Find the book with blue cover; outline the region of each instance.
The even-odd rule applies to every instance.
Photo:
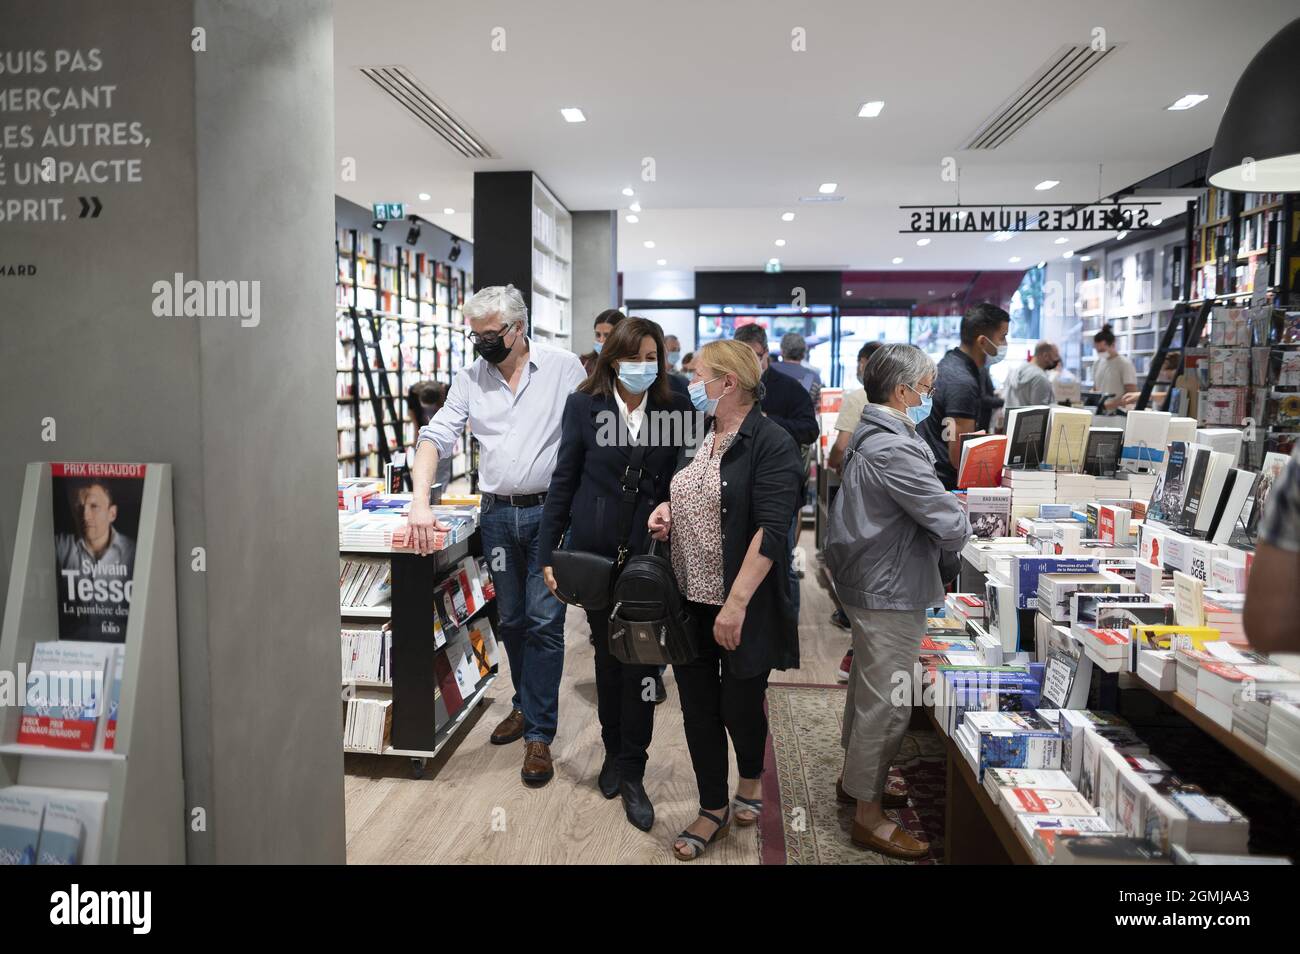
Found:
[[[1017,556],[1012,557],[1014,568],[1014,582],[1016,589],[1016,605],[1018,609],[1036,608],[1039,576],[1044,573],[1096,573],[1100,567],[1097,558],[1042,556]]]
[[[0,790],[0,865],[35,865],[45,805],[41,800],[25,795]]]
[[[80,863],[84,832],[79,810],[76,806],[51,798],[46,804],[37,857],[37,865],[75,865]]]

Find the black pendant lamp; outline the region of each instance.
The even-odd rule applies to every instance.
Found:
[[[1296,65],[1300,58],[1300,19],[1296,19],[1276,34],[1254,57],[1236,84],[1220,123],[1209,161],[1208,178],[1210,185],[1224,190],[1247,192],[1300,192],[1300,97],[1297,93]]]

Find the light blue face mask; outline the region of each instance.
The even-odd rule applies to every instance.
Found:
[[[689,386],[688,391],[692,403],[696,410],[706,415],[711,416],[715,414],[719,398],[708,398],[705,386],[718,378],[707,381],[698,382]]]
[[[930,415],[932,407],[932,396],[929,394],[923,394],[910,386],[907,386],[921,398],[921,404],[914,406],[910,406],[906,409],[908,417],[912,420],[914,424],[918,425]]]
[[[603,346],[603,342],[595,341],[593,344],[593,351],[595,354],[599,354]]]
[[[618,368],[618,380],[626,389],[634,394],[641,394],[648,390],[657,378],[658,374],[658,367],[655,361],[640,362],[620,361]]]
[[[681,351],[668,351],[666,356],[667,366],[670,367],[677,367],[681,358]]]

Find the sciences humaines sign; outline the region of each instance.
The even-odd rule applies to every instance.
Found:
[[[898,208],[908,214],[908,225],[899,232],[909,234],[1024,232],[1089,232],[1134,231],[1157,228],[1153,209],[1159,202],[1083,204],[1073,203],[1051,204],[940,205],[905,205]]]

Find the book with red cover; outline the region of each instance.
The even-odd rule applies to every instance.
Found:
[[[441,693],[449,718],[455,718],[463,706],[464,702],[457,683],[454,672],[449,661],[446,650],[435,653],[435,672]]]
[[[1008,439],[1006,435],[989,435],[968,440],[962,444],[960,464],[957,482],[958,488],[981,487],[996,487],[1001,485],[1002,471]]]

